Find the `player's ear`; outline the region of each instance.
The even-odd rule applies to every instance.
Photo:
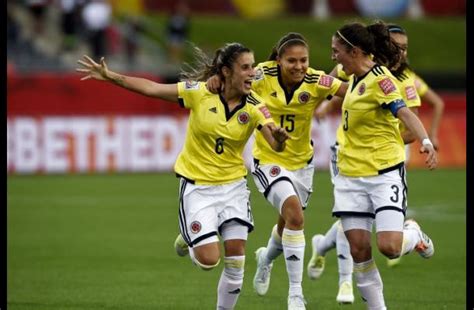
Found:
[[[222,69],[222,73],[225,78],[229,77],[231,75],[231,71],[230,68],[226,67],[228,66],[223,66]]]

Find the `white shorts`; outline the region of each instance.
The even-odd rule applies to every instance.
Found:
[[[407,189],[405,176],[406,172],[405,167],[402,163],[393,170],[376,176],[364,177],[350,177],[339,174],[334,178],[334,193],[335,203],[333,209],[333,215],[338,217],[343,216],[354,216],[376,218],[376,214],[385,210],[391,210],[400,212],[405,216],[407,205]]]
[[[255,183],[258,189],[272,205],[281,213],[281,208],[286,199],[291,196],[296,195],[299,199],[304,210],[306,208],[312,191],[314,171],[314,165],[311,163],[305,167],[300,169],[291,171],[277,165],[261,165],[256,162],[252,168],[252,175]]]
[[[223,226],[231,221],[247,227],[247,232],[251,232],[254,226],[249,197],[250,193],[245,179],[222,185],[196,185],[183,178],[180,178],[179,209],[179,224],[181,234],[189,246],[201,245],[212,242],[218,242],[218,234],[221,234]],[[241,238],[246,238],[246,235]]]

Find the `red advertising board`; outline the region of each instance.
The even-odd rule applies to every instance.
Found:
[[[172,103],[139,95],[112,85],[97,81],[80,81],[78,74],[61,76],[43,75],[9,77],[7,91],[8,108],[7,131],[7,167],[9,173],[43,173],[125,171],[171,171],[176,157],[182,147],[186,130],[187,111]],[[441,167],[466,167],[466,121],[465,117],[466,101],[464,93],[441,94],[446,104],[445,113],[439,130],[440,146],[439,154]],[[314,164],[320,168],[327,168],[330,156],[329,147],[335,140],[335,132],[340,120],[339,115],[333,115],[319,123],[313,122],[312,138],[315,144]],[[424,157],[418,153],[419,145],[415,143],[411,149],[409,167],[424,167]],[[420,118],[429,129],[431,111],[425,104],[420,111]],[[249,164],[251,161],[250,148],[247,147],[244,155]],[[147,78],[159,81],[157,77],[147,76]]]

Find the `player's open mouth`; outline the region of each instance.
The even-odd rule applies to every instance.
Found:
[[[250,89],[251,88],[252,80],[245,80],[244,83],[245,87]]]

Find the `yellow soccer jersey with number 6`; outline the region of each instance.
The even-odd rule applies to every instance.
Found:
[[[256,132],[256,140],[253,149],[253,156],[263,164],[277,164],[289,170],[295,170],[305,167],[313,156],[313,148],[311,138],[311,129],[314,109],[325,99],[335,94],[341,85],[341,81],[330,76],[321,71],[308,68],[303,80],[291,93],[286,93],[282,85],[280,69],[276,61],[269,61],[258,64],[256,71],[256,77],[252,85],[252,89],[262,96],[275,122],[287,131],[291,138],[286,141],[286,146],[283,152],[274,152],[266,142],[261,132]]]
[[[386,67],[376,65],[362,77],[356,78],[353,74],[350,78],[348,91],[343,102],[341,124],[343,133],[338,154],[338,167],[341,174],[353,177],[357,177],[377,175],[380,171],[391,167],[404,161],[405,155],[403,144],[399,129],[399,120],[391,113],[390,106],[405,106],[402,95],[397,85],[396,80]]]
[[[263,125],[273,122],[270,114],[261,97],[253,92],[243,98],[240,105],[230,112],[222,96],[209,92],[203,82],[186,81],[178,83],[178,89],[179,105],[190,110],[185,143],[176,161],[174,168],[176,173],[193,181],[197,184],[223,184],[235,181],[247,175],[247,170],[245,166],[242,154],[246,143],[256,128],[260,129]]]

